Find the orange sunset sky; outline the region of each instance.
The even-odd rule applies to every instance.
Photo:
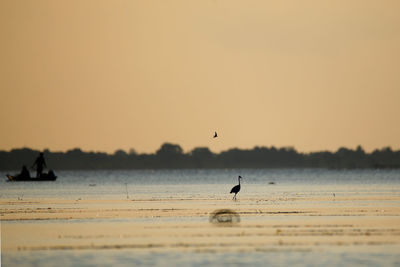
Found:
[[[180,144],[186,152],[198,146],[207,146],[215,152],[234,147],[249,148],[256,146],[293,146],[299,151],[337,150],[341,146],[352,148],[360,145],[367,151],[388,146],[400,149],[400,1],[339,0],[331,1],[316,0],[238,1],[233,0],[169,1],[34,0],[1,0],[0,6],[0,150],[24,147],[37,149],[64,150],[79,147],[85,150],[112,152],[118,149],[128,150],[133,147],[137,152],[155,152],[164,141]],[[218,139],[211,138],[215,130],[220,134]]]

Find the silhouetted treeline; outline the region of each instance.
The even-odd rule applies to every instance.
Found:
[[[309,153],[299,153],[294,148],[257,147],[250,149],[239,149],[235,148],[219,153],[213,153],[206,147],[196,148],[186,154],[178,144],[165,143],[153,154],[137,154],[133,149],[128,153],[122,150],[118,150],[113,154],[94,152],[84,152],[78,148],[64,152],[52,152],[45,149],[44,154],[48,167],[55,170],[70,169],[141,169],[206,168],[322,168],[343,169],[366,168],[400,168],[400,151],[392,151],[389,147],[367,153],[359,146],[356,150],[341,148],[334,153],[326,151]],[[20,169],[23,164],[30,167],[38,155],[39,151],[26,148],[7,151],[0,151],[0,170],[13,170]]]

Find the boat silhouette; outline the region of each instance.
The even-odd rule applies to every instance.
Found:
[[[22,174],[11,175],[7,174],[6,176],[8,179],[8,181],[54,181],[58,178],[57,177],[51,169],[48,173],[43,173],[39,176],[41,177],[34,178],[36,177],[30,177],[30,175],[20,175]]]

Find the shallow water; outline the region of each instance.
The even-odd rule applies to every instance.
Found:
[[[282,250],[253,253],[205,253],[201,252],[195,253],[179,253],[175,252],[165,253],[132,253],[128,250],[90,251],[71,252],[69,251],[45,252],[20,252],[16,255],[9,255],[3,259],[3,266],[55,266],[56,261],[58,266],[247,266],[358,266],[399,266],[400,262],[400,257],[392,252],[380,251],[375,253],[365,252],[352,252],[351,248],[346,251],[333,251],[326,253],[321,257],[321,252],[299,251],[288,251]]]
[[[324,170],[320,169],[260,170],[240,170],[87,171],[60,171],[56,182],[8,182],[4,179],[0,181],[0,197],[3,201],[2,212],[11,217],[10,209],[19,214],[16,219],[2,220],[3,243],[6,229],[58,229],[62,231],[56,241],[50,236],[44,241],[27,243],[26,249],[2,251],[2,262],[3,266],[169,266],[242,266],[246,264],[253,266],[322,266],[399,266],[400,260],[400,231],[398,227],[400,215],[397,209],[400,205],[400,170]],[[233,208],[242,216],[242,223],[236,228],[214,228],[208,222],[208,213],[213,210],[227,207]],[[230,188],[237,183],[237,175],[244,177],[237,202],[231,202]],[[158,249],[134,247],[140,237],[145,242],[163,245]],[[74,235],[74,229],[93,228],[92,234],[82,237],[82,232]],[[36,209],[37,214],[44,217],[39,221],[23,214]],[[40,215],[49,208],[56,214],[54,218]],[[385,236],[391,237],[398,241],[385,242]],[[184,226],[186,230],[174,229],[174,225]],[[130,214],[142,209],[140,216]],[[236,247],[235,241],[246,239]],[[74,217],[62,216],[68,211]],[[150,238],[142,237],[141,231],[147,234]],[[109,229],[105,233],[94,229]],[[49,202],[42,199],[53,199],[58,201]],[[193,234],[186,231],[193,228]]]

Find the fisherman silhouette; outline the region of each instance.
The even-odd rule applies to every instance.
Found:
[[[29,171],[25,165],[23,165],[21,172],[18,176],[20,178],[25,178],[23,179],[30,178],[30,174]]]
[[[36,169],[37,175],[36,173],[36,178],[40,178],[42,174],[43,170],[43,167],[47,167],[43,154],[41,151],[39,155],[32,166],[33,169],[36,165]]]

